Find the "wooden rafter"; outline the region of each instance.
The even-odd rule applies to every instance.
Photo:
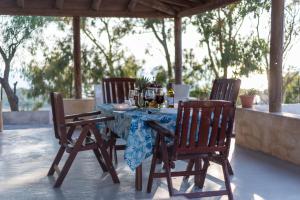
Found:
[[[129,11],[133,11],[135,8],[138,2],[138,0],[131,0],[128,5],[128,9]]]
[[[190,16],[201,13],[207,11],[215,9],[221,7],[223,7],[230,4],[240,1],[241,0],[211,0],[213,1],[209,1],[206,3],[200,3],[199,5],[189,9],[187,9],[183,11],[178,14],[179,17]]]
[[[93,0],[91,6],[92,9],[98,11],[99,11],[102,1],[103,0]]]
[[[174,9],[167,5],[159,1],[155,0],[140,0],[137,2],[143,5],[154,9],[167,14],[173,16],[177,15],[176,14],[174,10]]]
[[[180,0],[160,0],[160,1],[168,4],[182,7],[186,8],[190,8],[192,5],[192,3],[189,3],[183,2]]]
[[[56,0],[55,6],[57,7],[55,8],[62,9],[63,9],[64,4],[64,0]]]
[[[94,17],[123,17],[146,18],[167,18],[179,16],[180,17],[187,16],[226,5],[230,3],[238,1],[239,0],[113,0],[48,0],[0,0],[0,15],[44,16],[71,16]]]
[[[25,0],[17,0],[17,5],[22,8],[24,8],[25,4]]]

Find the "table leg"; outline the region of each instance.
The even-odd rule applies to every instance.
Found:
[[[138,191],[142,191],[142,164],[140,165],[136,168],[136,175],[135,182],[136,190]]]

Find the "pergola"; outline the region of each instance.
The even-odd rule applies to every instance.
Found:
[[[74,63],[75,85],[76,98],[81,98],[81,73],[80,60],[81,56],[80,39],[80,17],[122,17],[145,18],[174,18],[175,34],[175,81],[178,85],[182,83],[182,55],[181,18],[225,6],[232,3],[238,2],[240,0],[2,0],[0,3],[0,15],[7,15],[62,16],[68,16],[73,17],[74,47]],[[270,65],[269,96],[269,108],[270,112],[281,112],[282,80],[282,60],[283,38],[284,16],[284,0],[272,0],[272,15]]]

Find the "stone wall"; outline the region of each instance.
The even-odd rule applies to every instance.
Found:
[[[63,100],[64,106],[64,110],[66,115],[82,113],[94,111],[95,109],[95,99],[93,98],[88,98],[86,99],[65,99]]]
[[[41,125],[50,124],[50,119],[52,119],[50,116],[50,112],[48,111],[21,111],[19,112],[3,112],[3,124],[6,125]]]
[[[235,129],[236,137],[236,143],[241,146],[266,153],[287,161],[300,165],[300,119],[299,115],[290,114],[286,113],[271,113],[264,111],[260,111],[251,109],[247,109],[237,108],[236,113]]]

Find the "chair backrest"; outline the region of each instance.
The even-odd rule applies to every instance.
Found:
[[[135,88],[135,85],[136,79],[130,78],[106,78],[102,80],[103,94],[103,102],[106,103],[124,103],[125,100],[128,99],[129,90]]]
[[[230,136],[231,136],[234,118],[234,115],[233,115],[235,107],[233,103],[228,101],[212,100],[207,101],[199,101],[179,102],[175,136],[175,146],[174,150],[175,155],[185,154],[208,153],[212,153],[217,151],[221,152],[225,152],[229,149],[230,141]]]
[[[65,116],[63,103],[63,99],[61,94],[56,92],[51,92],[50,95],[52,109],[53,121],[55,137],[60,140],[61,143],[63,144],[67,144],[67,134],[66,127],[64,126],[66,122],[65,121]]]
[[[210,96],[210,100],[224,100],[233,102],[234,104],[236,103],[240,87],[241,81],[240,79],[216,79],[215,81],[214,79],[212,90]]]

